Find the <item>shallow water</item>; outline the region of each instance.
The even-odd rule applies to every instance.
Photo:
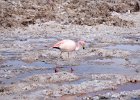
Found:
[[[34,62],[30,63],[27,63],[23,61],[17,60],[10,60],[3,62],[2,65],[10,66],[10,69],[8,66],[8,69],[15,70],[19,70],[17,69],[21,70],[24,69],[25,71],[26,72],[21,73],[17,76],[12,78],[3,80],[3,83],[8,84],[12,83],[17,82],[26,78],[27,77],[37,74],[50,73],[54,72],[54,67],[55,67],[54,65],[39,61]],[[29,72],[28,70],[26,71],[26,69],[29,69]]]
[[[125,59],[121,58],[109,58],[111,59],[107,58],[102,58],[104,59],[97,59],[93,61],[91,60],[87,63],[85,65],[85,63],[79,66],[75,67],[74,68],[77,73],[86,73],[84,74],[89,73],[87,74],[92,73],[101,73],[99,74],[104,73],[108,73],[123,74],[127,74],[125,75],[132,73],[130,74],[135,74],[135,72],[136,74],[135,69],[131,68],[126,68],[125,63],[127,63],[127,61]],[[137,58],[136,60],[134,59],[132,60],[137,61]]]
[[[22,81],[30,76],[41,74],[53,73],[55,72],[54,68],[58,67],[59,71],[66,71],[70,72],[71,68],[75,71],[72,72],[80,77],[80,79],[70,82],[64,82],[60,84],[79,84],[90,80],[88,76],[92,74],[113,74],[132,75],[139,74],[134,67],[128,67],[128,65],[134,65],[139,66],[140,64],[140,59],[137,53],[138,52],[140,51],[140,45],[122,44],[114,45],[103,47],[103,49],[117,49],[131,51],[135,52],[135,54],[131,55],[127,60],[124,58],[107,58],[99,57],[101,58],[96,57],[92,57],[87,59],[86,58],[82,60],[79,64],[72,64],[75,63],[74,60],[70,61],[66,58],[65,61],[66,65],[59,66],[55,64],[55,62],[48,63],[48,62],[41,59],[31,62],[27,62],[20,60],[20,56],[28,51],[24,50],[25,46],[28,45],[32,48],[28,50],[33,52],[35,51],[48,49],[44,46],[48,46],[52,45],[51,43],[56,41],[56,39],[55,38],[47,39],[43,38],[19,39],[16,38],[15,40],[12,39],[8,39],[4,40],[7,44],[8,42],[23,46],[22,50],[18,48],[14,50],[15,49],[10,50],[10,48],[0,51],[0,54],[5,57],[6,57],[6,59],[0,63],[0,66],[3,66],[0,70],[8,70],[9,72],[5,73],[13,72],[12,74],[19,71],[19,73],[13,77],[7,78],[2,78],[1,83],[7,85]],[[124,91],[128,91],[140,89],[140,83],[133,84],[129,83],[118,87],[115,91],[116,92]],[[103,94],[107,92],[111,92],[112,90],[105,90],[94,93],[86,93],[86,95],[90,95],[94,96],[98,94]],[[77,96],[73,95],[75,96],[66,96],[66,98],[70,97],[74,98]],[[63,62],[62,58],[61,60],[60,58],[58,62],[63,63]],[[62,96],[61,100],[64,98],[64,100],[65,100],[65,96],[63,96]],[[100,48],[100,45],[97,46]],[[79,96],[82,97],[82,95]],[[105,44],[100,44],[103,45]],[[55,83],[58,84],[60,83]]]
[[[50,73],[54,72],[54,70],[57,66],[59,70],[60,71],[70,71],[70,67],[71,68],[75,71],[72,72],[74,73],[81,76],[87,76],[91,74],[106,74],[110,73],[115,74],[121,74],[130,75],[130,72],[133,76],[133,74],[137,74],[137,73],[134,68],[128,68],[124,67],[123,62],[124,64],[125,60],[120,58],[115,58],[111,59],[97,59],[93,61],[92,62],[87,64],[88,63],[82,63],[78,66],[61,66],[61,67],[53,64],[49,64],[45,62],[38,61],[29,63],[23,62],[25,61],[15,60],[9,60],[2,63],[2,65],[12,66],[10,68],[18,70],[17,69],[21,70],[22,68],[26,69],[26,68],[30,70],[28,71],[26,71],[13,78],[7,79],[2,81],[6,84],[9,84],[26,78],[26,77],[38,74]],[[74,82],[72,83],[78,83],[86,80],[87,79],[82,79]],[[9,70],[9,66],[8,68]]]
[[[49,64],[45,62],[37,61],[29,63],[23,62],[25,61],[17,60],[9,60],[3,63],[3,64],[7,65],[11,65],[16,68],[19,68],[24,66],[29,67],[40,67],[51,68],[54,66],[51,64]]]
[[[138,83],[127,83],[118,87],[115,91],[116,92],[125,91],[129,91],[136,90],[140,89],[140,82],[136,82]]]
[[[140,44],[116,44],[118,45],[113,45],[105,47],[107,49],[112,49],[110,50],[114,49],[117,49],[129,51],[135,52],[140,51]]]
[[[107,65],[100,65],[94,64],[96,65],[85,65],[77,66],[72,69],[74,69],[76,73],[84,74],[88,74],[92,73],[96,74],[100,73],[99,74],[103,73],[103,74],[107,73],[122,74],[131,74],[129,73],[134,74],[135,74],[134,70],[132,73],[132,69],[130,69],[124,68],[120,66],[116,66],[112,65],[113,66]]]

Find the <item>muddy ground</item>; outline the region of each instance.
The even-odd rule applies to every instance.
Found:
[[[59,1],[47,0],[49,1],[42,0],[40,1],[36,0],[32,1],[22,0],[17,1],[15,0],[0,0],[1,7],[0,24],[0,100],[72,100],[140,100],[140,22],[139,1],[135,0],[103,0],[96,1],[92,0],[65,0]],[[76,41],[81,40],[86,40],[86,49],[70,53],[70,57],[69,59],[67,53],[63,53],[63,58],[60,58],[60,51],[55,49],[51,48],[53,44],[62,39],[71,39]],[[55,67],[59,71],[55,74]]]

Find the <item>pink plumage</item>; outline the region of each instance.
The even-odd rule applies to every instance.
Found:
[[[82,41],[82,40],[77,42],[77,44],[75,41],[71,40],[63,40],[61,41],[60,41],[53,45],[53,48],[59,49],[61,52],[60,57],[63,51],[64,52],[68,52],[68,58],[69,56],[69,52],[75,51],[80,49],[82,46],[84,50],[85,42],[86,41]]]
[[[55,44],[54,44],[53,48],[58,48],[59,50],[59,47],[64,43],[63,39],[62,41],[60,41]]]

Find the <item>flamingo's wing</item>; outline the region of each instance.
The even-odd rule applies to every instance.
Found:
[[[59,48],[60,46],[61,45],[65,42],[63,41],[64,40],[60,41],[53,45],[53,48]]]

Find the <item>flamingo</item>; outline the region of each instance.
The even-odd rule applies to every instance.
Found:
[[[81,40],[76,43],[76,42],[72,40],[66,39],[67,40],[62,40],[57,42],[57,43],[53,45],[53,48],[59,49],[61,51],[60,56],[62,59],[62,53],[64,52],[68,52],[68,59],[69,57],[69,52],[76,51],[80,49],[82,46],[84,50],[85,48],[85,41]]]
[[[85,41],[81,40],[76,43],[75,41],[67,39],[68,40],[64,40],[58,41],[55,45],[54,43],[53,48],[59,49],[61,51],[60,56],[62,59],[62,53],[64,52],[68,52],[68,59],[69,57],[69,52],[76,51],[80,49],[82,46],[84,50],[85,48]],[[56,66],[55,71],[55,73],[58,72],[58,68]],[[71,67],[71,72],[73,72],[74,71]]]

